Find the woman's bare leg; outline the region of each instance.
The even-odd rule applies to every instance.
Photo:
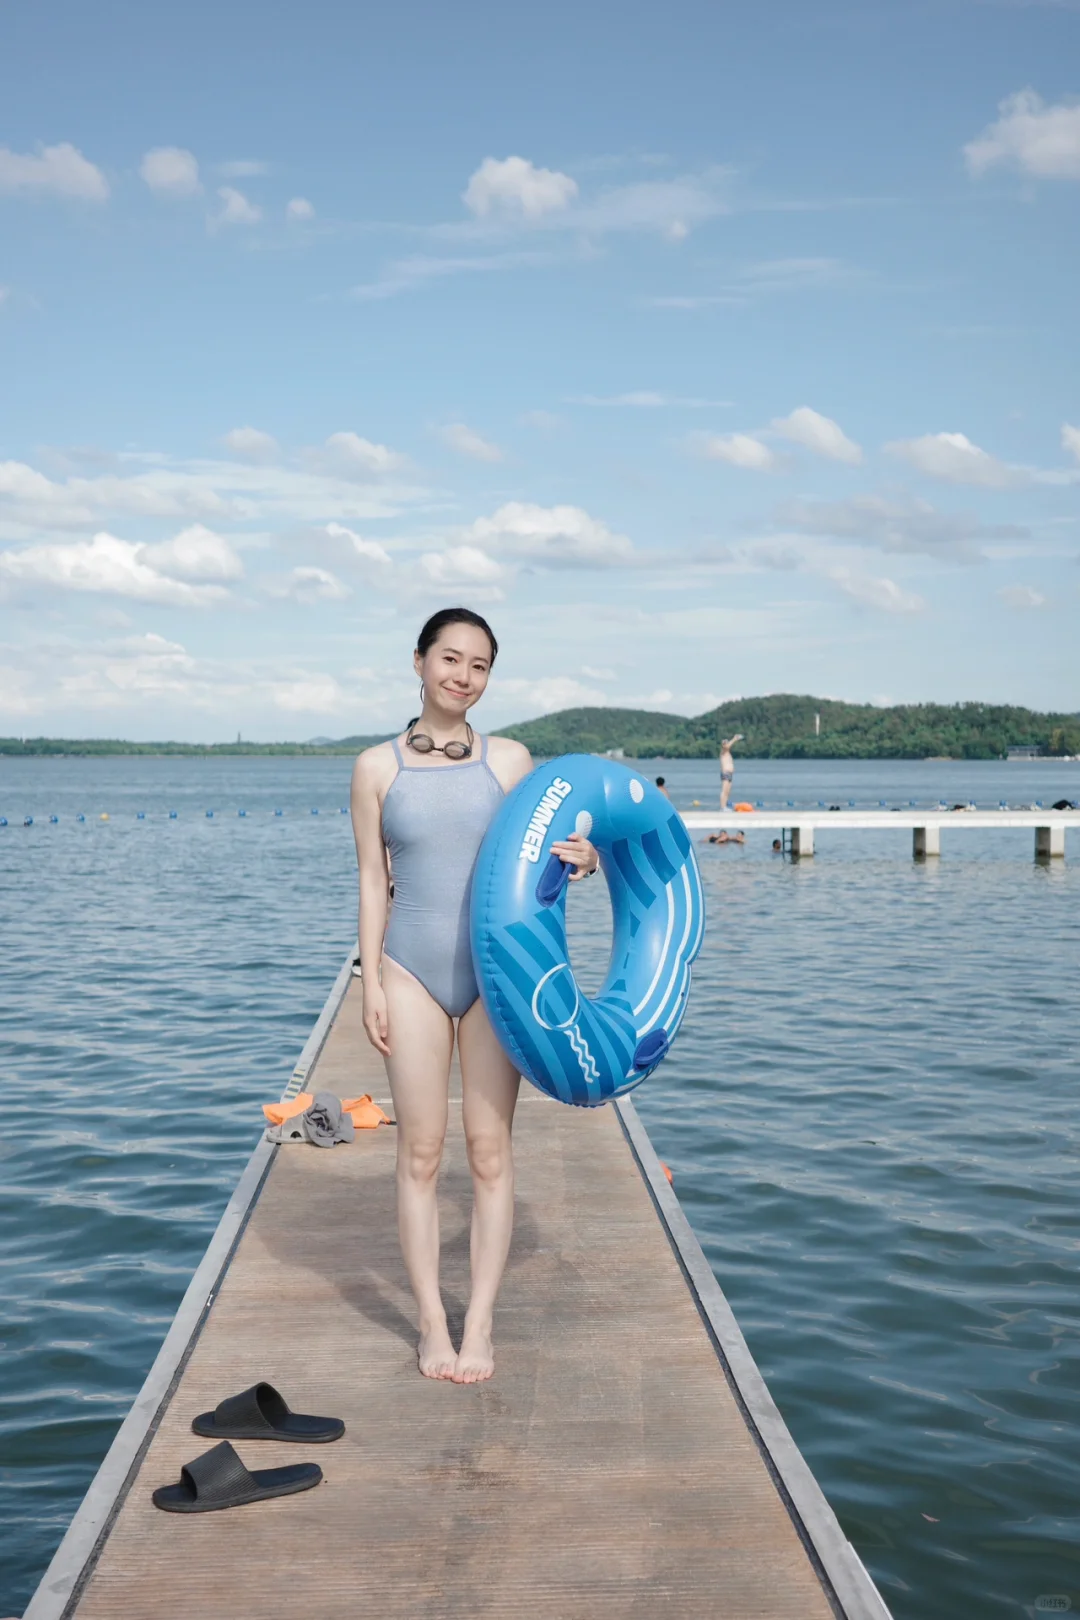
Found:
[[[381,979],[386,996],[390,1049],[386,1065],[397,1121],[397,1206],[401,1248],[418,1309],[419,1340],[418,1361],[421,1374],[447,1380],[455,1374],[456,1353],[449,1335],[439,1284],[440,1247],[437,1184],[447,1122],[449,1070],[453,1044],[453,1023],[414,976],[384,956]]]
[[[474,1190],[474,1202],[470,1242],[471,1296],[465,1320],[462,1344],[453,1377],[457,1383],[484,1381],[493,1375],[492,1320],[495,1301],[509,1249],[513,1223],[514,1185],[511,1131],[520,1078],[499,1044],[479,999],[458,1022],[458,1046],[463,1086],[463,1123]]]

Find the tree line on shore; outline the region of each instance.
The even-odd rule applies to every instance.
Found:
[[[787,694],[732,700],[694,718],[654,711],[603,707],[574,708],[504,728],[498,734],[522,741],[537,758],[571,752],[603,753],[620,749],[627,758],[703,758],[715,756],[721,739],[741,732],[740,754],[744,757],[797,759],[916,758],[1002,759],[1011,746],[1032,746],[1051,756],[1080,755],[1080,714],[1038,712],[1017,706],[975,703],[878,706]],[[0,755],[255,755],[316,756],[353,754],[386,738],[382,735],[348,737],[335,742],[194,744],[34,738],[0,738]]]
[[[1022,707],[976,703],[878,706],[787,694],[732,700],[694,718],[635,710],[580,707],[504,729],[503,734],[524,742],[537,756],[569,751],[604,752],[621,748],[627,757],[705,758],[715,756],[721,740],[742,733],[739,751],[743,757],[799,759],[935,758],[1002,759],[1010,747],[1028,745],[1054,755],[1080,754],[1080,715],[1036,712]]]

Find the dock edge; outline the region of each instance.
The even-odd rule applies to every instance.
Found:
[[[846,1537],[826,1497],[783,1420],[685,1212],[665,1174],[647,1132],[629,1096],[614,1100],[616,1114],[710,1337],[733,1394],[815,1568],[843,1620],[893,1620],[890,1611],[852,1544]]]
[[[23,1615],[22,1620],[66,1620],[78,1602],[206,1320],[223,1274],[227,1270],[278,1149],[263,1138],[254,1149],[187,1289],[144,1384],[132,1404]],[[281,1100],[298,1095],[326,1040],[349,985],[355,948],[346,960],[295,1065]]]

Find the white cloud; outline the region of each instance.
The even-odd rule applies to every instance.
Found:
[[[224,447],[245,462],[275,462],[283,450],[272,433],[262,433],[262,428],[231,428],[222,440]]]
[[[150,189],[158,194],[179,197],[189,197],[201,192],[197,159],[189,150],[176,147],[159,147],[149,151],[144,155],[138,173]]]
[[[616,671],[606,668],[595,668],[588,665],[582,665],[581,674],[587,678],[596,681],[610,681],[616,679]]]
[[[144,545],[138,550],[139,561],[147,563],[157,572],[173,578],[195,581],[226,581],[240,578],[244,571],[241,559],[228,539],[197,523],[181,531],[170,541]]]
[[[294,197],[287,203],[286,216],[288,220],[301,222],[313,220],[316,211],[313,204],[307,199],[303,197]]]
[[[0,552],[0,578],[27,585],[50,586],[74,591],[117,595],[165,605],[186,606],[206,605],[222,599],[226,593],[219,585],[191,585],[158,572],[144,557],[145,548],[100,531],[91,540],[62,545],[39,545]]]
[[[1035,90],[1027,88],[1007,97],[999,103],[1000,118],[964,148],[969,171],[977,177],[998,163],[1041,178],[1080,179],[1080,103],[1071,102],[1048,105]]]
[[[257,463],[264,463],[276,460],[280,453],[280,448],[276,440],[272,435],[250,426],[243,426],[229,431],[222,441],[227,449],[234,455],[246,461]]]
[[[377,281],[355,285],[350,289],[349,296],[359,300],[369,301],[386,299],[436,280],[463,274],[500,272],[547,262],[547,255],[535,252],[513,251],[481,255],[436,256],[420,254],[391,262]]]
[[[985,524],[970,514],[940,512],[925,500],[890,500],[877,495],[857,495],[838,502],[801,500],[785,503],[778,511],[779,522],[805,533],[829,537],[889,552],[946,556],[959,561],[977,561],[980,555],[977,540],[1027,540],[1029,531],[1022,526]]]
[[[872,576],[837,559],[836,549],[799,535],[794,534],[743,542],[731,548],[726,561],[738,572],[774,571],[784,573],[800,573],[829,581],[846,595],[864,606],[895,614],[911,614],[923,611],[926,605],[922,597],[905,589],[891,578]]]
[[[1080,461],[1080,428],[1064,423],[1061,430],[1061,440],[1063,448],[1070,452],[1076,459]]]
[[[0,193],[35,192],[92,201],[104,201],[109,195],[109,186],[102,172],[73,145],[67,142],[40,148],[36,154],[19,154],[0,146]]]
[[[443,552],[422,554],[419,559],[420,566],[429,580],[440,585],[490,585],[498,582],[503,576],[503,568],[490,555],[474,546],[461,545],[447,548]]]
[[[266,162],[259,160],[229,160],[218,165],[219,172],[227,178],[240,178],[260,176],[269,172],[269,166]]]
[[[736,467],[758,471],[776,471],[780,464],[779,459],[773,451],[759,440],[745,433],[734,433],[726,435],[704,435],[699,441],[701,454],[708,459],[721,461]]]
[[[771,424],[773,432],[823,457],[853,465],[863,462],[863,453],[860,447],[846,435],[835,421],[803,405],[786,417],[774,419]]]
[[[308,566],[297,566],[286,575],[265,581],[264,587],[269,594],[281,598],[287,598],[305,605],[313,605],[320,602],[343,600],[351,595],[350,589],[331,572],[318,567]]]
[[[214,223],[220,225],[253,225],[261,219],[262,211],[258,206],[252,203],[236,188],[225,186],[218,188],[217,194],[223,204],[222,210],[214,217]]]
[[[439,429],[439,436],[445,445],[459,454],[471,459],[491,463],[498,462],[504,459],[502,450],[494,443],[485,439],[478,433],[462,422],[447,425]]]
[[[1039,610],[1047,605],[1047,597],[1029,585],[1015,584],[999,589],[998,594],[1005,605],[1017,611]]]
[[[898,614],[910,614],[923,611],[926,605],[924,600],[916,594],[906,591],[890,578],[877,578],[858,574],[842,568],[829,569],[829,576],[841,590],[861,604],[886,612]]]
[[[683,242],[693,227],[728,210],[723,191],[729,178],[729,170],[711,169],[702,174],[616,187],[600,193],[593,201],[568,213],[567,222],[584,231],[598,234],[642,230],[660,233],[673,242]]]
[[[443,234],[475,233],[515,225],[560,231],[573,230],[590,236],[640,230],[660,234],[673,243],[682,243],[696,225],[728,209],[725,193],[731,171],[715,167],[700,173],[611,187],[583,199],[575,181],[560,172],[539,169],[521,157],[499,161],[488,157],[471,178],[463,198],[477,220],[471,227],[441,227]]]
[[[533,680],[518,678],[502,679],[496,676],[491,683],[493,692],[501,698],[510,697],[517,699],[522,720],[535,715],[556,712],[569,707],[588,706],[608,706],[611,700],[606,694],[569,676],[549,676]]]
[[[370,468],[399,465],[393,453],[375,445],[375,456],[350,446],[335,452],[324,449],[308,451],[296,465],[256,463],[222,459],[173,462],[162,456],[126,453],[112,459],[120,470],[93,477],[74,476],[55,481],[23,462],[0,462],[0,539],[38,542],[50,534],[92,527],[110,528],[119,521],[170,519],[205,523],[212,527],[241,526],[248,532],[283,526],[319,524],[331,520],[362,523],[392,517],[427,494],[421,487],[374,477]]]
[[[341,466],[354,474],[376,475],[388,473],[403,466],[405,458],[390,449],[386,445],[368,440],[352,431],[341,431],[330,435],[326,441],[326,448]]]
[[[487,157],[471,176],[463,196],[466,206],[481,219],[493,213],[516,213],[532,219],[567,207],[579,193],[577,183],[569,176],[561,172],[537,167],[530,161],[514,155],[503,160]]]
[[[575,567],[598,568],[630,564],[635,560],[634,548],[627,537],[613,532],[604,524],[579,507],[563,505],[547,508],[531,503],[509,502],[500,507],[491,517],[477,520],[467,533],[483,549],[502,551],[516,560],[540,562],[553,567]]]
[[[199,482],[155,472],[127,478],[111,474],[95,478],[74,477],[55,482],[22,462],[0,462],[0,502],[9,501],[17,517],[40,528],[82,526],[96,521],[104,512],[147,517],[180,516],[216,516],[227,511],[227,503]]]
[[[373,562],[382,567],[391,567],[391,559],[385,548],[376,542],[366,540],[346,527],[336,522],[330,522],[325,527],[325,532],[333,539],[345,541],[350,548],[350,555],[367,562]]]
[[[271,687],[271,696],[275,706],[287,713],[329,714],[340,710],[346,701],[346,694],[333,676],[326,674],[313,674],[273,683]]]
[[[896,441],[886,444],[885,448],[890,453],[905,460],[919,472],[947,482],[993,488],[1003,488],[1022,481],[1025,475],[1001,462],[960,433],[940,432],[909,440]]]

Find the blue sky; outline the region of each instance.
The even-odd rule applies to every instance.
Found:
[[[492,726],[575,703],[621,703],[697,713],[726,697],[786,690],[874,701],[987,699],[1080,709],[1080,355],[1076,336],[1080,184],[1080,0],[885,0],[550,4],[538,12],[492,5],[190,4],[181,12],[108,0],[0,9],[0,733],[268,739],[382,730],[414,713],[410,650],[427,611],[460,600],[489,613],[504,648],[480,719]]]

